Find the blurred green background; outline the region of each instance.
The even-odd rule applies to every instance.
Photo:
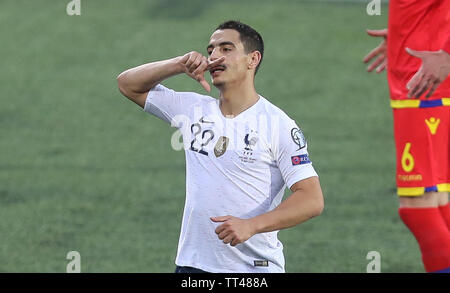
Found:
[[[423,272],[418,245],[398,218],[395,190],[395,158],[391,116],[385,75],[367,74],[361,58],[380,41],[365,35],[365,28],[382,28],[386,27],[388,8],[383,4],[380,17],[366,14],[367,1],[275,1],[257,0],[223,1],[139,0],[133,1],[81,0],[81,16],[68,16],[65,9],[70,0],[2,0],[0,4],[1,67],[0,142],[0,272],[66,272],[66,254],[73,249],[81,253],[81,272],[173,272],[184,201],[185,179],[184,152],[171,150],[170,138],[175,129],[146,113],[118,93],[116,76],[126,69],[148,62],[177,56],[192,50],[203,52],[214,28],[224,20],[238,19],[256,28],[265,39],[265,56],[256,80],[257,91],[283,109],[301,126],[308,140],[310,156],[320,177],[326,204],[323,214],[299,226],[281,231],[279,237],[285,245],[286,272],[366,272],[368,251],[381,252],[381,272]],[[204,92],[200,85],[186,76],[178,76],[163,83],[177,90]],[[218,97],[215,88],[211,95]]]

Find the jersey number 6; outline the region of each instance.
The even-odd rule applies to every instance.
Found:
[[[401,160],[402,167],[405,172],[407,172],[407,173],[412,171],[414,167],[414,159],[411,153],[410,154],[411,143],[407,142],[409,143],[406,143],[405,148],[404,148]]]

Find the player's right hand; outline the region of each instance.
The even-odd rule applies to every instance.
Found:
[[[206,91],[210,92],[211,88],[209,84],[204,77],[205,72],[211,68],[220,64],[224,62],[225,58],[224,56],[213,61],[209,61],[208,58],[199,53],[195,51],[192,51],[182,56],[179,62],[184,66],[185,73],[194,79],[199,82]]]
[[[387,55],[387,42],[388,32],[387,28],[382,30],[366,30],[367,34],[374,37],[384,37],[380,44],[376,47],[364,57],[363,62],[368,63],[376,57],[379,57],[367,67],[367,72],[372,72],[376,67],[376,73],[380,73],[387,68],[387,62],[388,64]]]
[[[443,50],[437,51],[416,51],[406,47],[406,51],[412,56],[422,59],[422,64],[418,71],[414,75],[407,84],[408,94],[408,98],[418,98],[428,90],[426,98],[430,98],[436,89],[450,74],[450,55]]]

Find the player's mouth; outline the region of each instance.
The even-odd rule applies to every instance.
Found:
[[[226,70],[226,66],[222,65],[219,65],[214,67],[209,70],[212,77],[215,77],[219,75],[224,71]]]

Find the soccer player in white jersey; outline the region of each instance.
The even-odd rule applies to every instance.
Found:
[[[154,115],[178,128],[182,134],[186,158],[186,198],[176,261],[176,272],[248,272],[255,273],[284,272],[283,244],[276,238],[279,230],[295,226],[321,214],[324,206],[323,196],[317,175],[308,156],[306,140],[297,124],[282,111],[256,92],[254,85],[254,78],[263,57],[264,49],[263,41],[259,33],[249,26],[237,21],[227,21],[218,26],[211,36],[207,48],[208,58],[197,52],[189,52],[182,56],[146,64],[127,70],[118,76],[118,85],[121,93],[149,113]],[[178,74],[185,73],[196,80],[209,92],[211,88],[204,76],[209,71],[212,83],[221,92],[218,99],[192,92],[177,92],[160,84],[164,80]],[[286,186],[293,192],[282,202]]]

